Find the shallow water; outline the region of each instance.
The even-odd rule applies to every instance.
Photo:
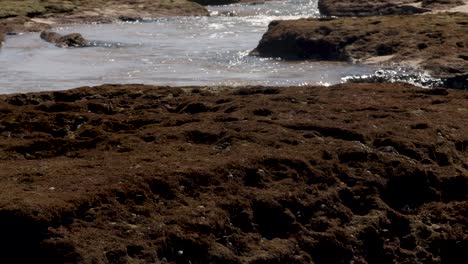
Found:
[[[138,83],[179,86],[188,85],[290,85],[333,84],[341,82],[344,77],[352,75],[369,75],[376,71],[375,67],[333,62],[288,62],[277,59],[268,59],[249,56],[249,52],[254,49],[266,30],[269,22],[276,19],[294,19],[319,15],[316,0],[290,0],[282,2],[269,2],[257,5],[236,5],[209,7],[212,17],[170,18],[166,19],[150,20],[140,23],[128,23],[68,26],[54,30],[62,34],[76,32],[80,33],[86,38],[101,44],[95,47],[62,49],[40,40],[38,33],[29,33],[9,37],[0,52],[0,93],[7,93],[65,89],[88,85],[97,85],[105,83]]]

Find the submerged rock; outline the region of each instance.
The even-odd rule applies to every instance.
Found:
[[[59,34],[55,32],[47,31],[43,31],[40,35],[41,39],[42,39],[48,42],[53,43],[58,47],[66,48],[67,47],[85,47],[90,46],[90,42],[84,38],[81,34],[77,33],[75,33],[64,35]]]
[[[416,66],[428,71],[436,78],[441,78],[443,83],[454,84],[456,88],[467,88],[468,83],[464,77],[468,71],[468,46],[467,42],[468,36],[465,29],[468,15],[460,13],[453,14],[414,16],[390,16],[357,18],[317,19],[302,19],[291,21],[273,21],[252,54],[264,57],[277,57],[285,59],[300,60],[306,59],[363,62],[367,60],[394,62]]]

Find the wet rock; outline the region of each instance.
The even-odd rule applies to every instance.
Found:
[[[40,35],[41,39],[54,44],[58,47],[64,48],[71,47],[86,47],[90,45],[90,42],[84,38],[81,34],[75,33],[64,35],[59,34],[55,32],[47,31],[43,31]]]
[[[466,74],[462,75],[461,73],[461,75],[457,75],[444,78],[442,78],[443,83],[445,87],[449,87],[461,89],[467,89],[468,87],[468,75]]]
[[[468,65],[463,54],[468,53],[468,46],[464,46],[462,39],[466,39],[466,33],[464,29],[468,14],[456,13],[454,14],[414,16],[388,16],[359,18],[315,19],[301,19],[293,21],[272,21],[269,27],[256,48],[251,54],[263,57],[277,57],[292,60],[322,60],[363,62],[372,58],[385,58],[389,62],[399,63],[403,65],[412,61],[421,61],[417,66],[429,72],[433,78],[443,80],[439,82],[446,87],[463,89],[468,87],[466,72],[468,72]],[[386,81],[382,78],[378,78],[372,82]],[[422,49],[421,43],[425,43]]]
[[[131,23],[139,22],[143,21],[143,18],[136,16],[121,16],[118,18],[120,21],[127,22],[133,22]]]

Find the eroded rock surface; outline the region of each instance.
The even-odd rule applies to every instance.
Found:
[[[467,263],[468,165],[468,124],[466,120],[468,96],[463,90],[422,89],[400,84],[345,84],[328,87],[263,88],[176,88],[133,85],[92,87],[63,91],[0,96],[0,233],[1,263],[7,263],[300,263]]]
[[[468,84],[466,80],[468,71],[468,34],[467,27],[468,15],[460,13],[440,14],[417,16],[388,16],[359,18],[315,19],[303,19],[292,21],[274,21],[270,23],[268,30],[259,43],[253,54],[266,57],[280,57],[286,59],[297,59],[363,61],[374,57],[383,58],[387,61],[420,65],[424,69],[430,71],[433,76],[447,80],[455,78],[462,81],[452,82],[455,88],[466,88]]]
[[[183,0],[96,0],[92,1],[74,0],[25,0],[21,1],[13,0],[0,0],[0,39],[6,32],[38,32],[50,28],[50,24],[79,23],[107,23],[119,20],[122,18],[151,18],[169,16],[205,16],[209,14],[206,8],[194,2]]]
[[[426,0],[422,1],[418,0],[379,0],[375,1],[361,0],[318,0],[318,6],[320,11],[323,15],[332,16],[366,16],[389,15],[406,15],[419,14],[432,11],[434,9],[445,9],[464,4],[464,0]]]

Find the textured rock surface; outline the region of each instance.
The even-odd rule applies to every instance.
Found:
[[[124,15],[130,16],[135,15],[152,17],[153,16],[159,17],[166,15],[207,15],[206,9],[195,3],[184,0],[86,0],[26,0],[22,1],[10,0],[0,0],[0,18],[17,17],[30,17],[28,18],[40,17],[44,18],[53,17],[62,20],[75,20],[82,23],[87,21],[92,22],[113,20]]]
[[[464,4],[464,0],[426,0],[422,1],[418,0],[378,0],[374,1],[362,0],[319,0],[318,3],[320,12],[325,15],[330,16],[364,16],[387,15],[405,15],[418,14],[432,11],[432,9],[445,9]]]
[[[49,29],[55,24],[74,23],[109,23],[117,20],[130,21],[140,20],[143,18],[150,18],[166,16],[204,16],[208,15],[208,11],[200,5],[194,2],[183,0],[95,0],[29,0],[20,1],[13,0],[0,0],[0,49],[6,33],[31,32],[38,32]]]
[[[6,32],[40,31],[50,28],[50,24],[75,23],[92,23],[90,22],[106,23],[127,18],[135,19],[148,18],[167,16],[194,16],[192,15],[204,16],[208,15],[208,11],[203,7],[196,3],[184,0],[75,0],[26,0],[22,1],[12,0],[0,0],[0,40]]]
[[[408,0],[379,0],[375,1],[361,0],[319,0],[319,9],[322,14],[330,16],[362,16],[385,15],[407,15],[427,12],[431,10],[411,5],[413,3],[418,1]]]
[[[390,56],[390,62],[406,62],[419,65],[424,69],[429,70],[435,77],[446,78],[457,78],[465,80],[468,69],[468,15],[460,13],[416,16],[388,16],[359,18],[315,19],[303,19],[292,21],[272,21],[268,30],[253,53],[264,57],[279,57],[287,59],[342,60],[362,61],[374,57]],[[458,82],[458,88],[465,88],[468,82]]]
[[[0,262],[7,263],[234,263],[467,263],[468,124],[466,120],[468,96],[464,91],[417,89],[409,85],[391,84],[378,85],[346,84],[329,87],[263,88],[162,88],[134,85],[93,87],[64,91],[0,96]]]

